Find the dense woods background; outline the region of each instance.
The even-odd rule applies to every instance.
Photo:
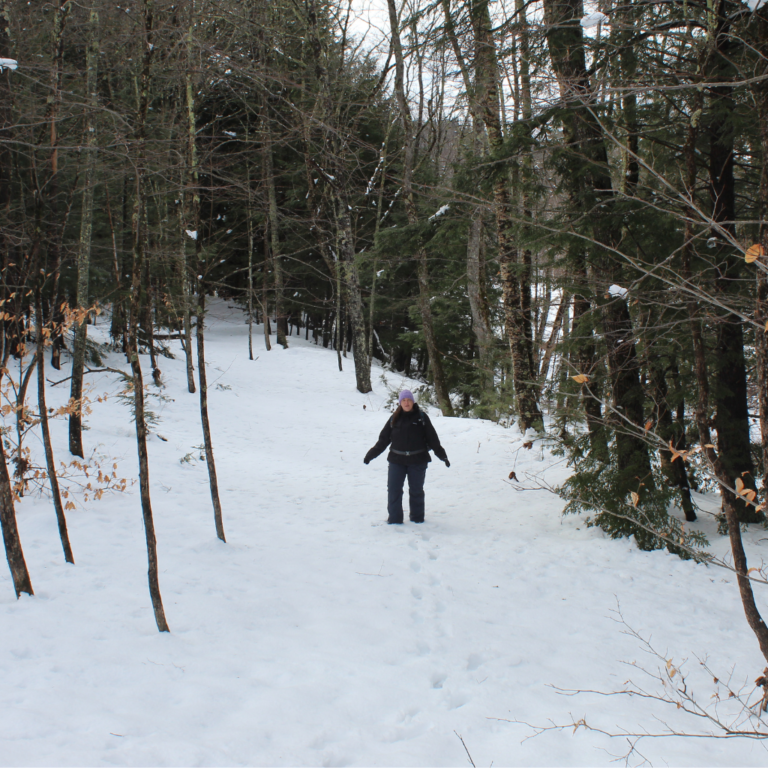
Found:
[[[690,489],[719,490],[748,620],[768,659],[768,632],[754,604],[738,524],[761,522],[768,477],[768,6],[764,1],[600,2],[585,8],[580,0],[390,0],[380,9],[387,39],[375,49],[353,24],[355,4],[312,0],[160,0],[23,2],[0,0],[0,340],[7,406],[0,465],[0,503],[4,540],[17,592],[31,592],[12,506],[29,481],[22,432],[38,424],[45,435],[48,479],[67,559],[73,561],[56,477],[54,452],[84,456],[83,379],[100,355],[87,338],[89,316],[108,310],[114,347],[128,356],[155,616],[165,630],[157,575],[146,447],[145,388],[162,388],[167,339],[182,339],[190,391],[198,394],[218,537],[225,538],[207,410],[204,306],[213,294],[240,303],[251,330],[262,321],[284,347],[295,333],[337,350],[338,366],[354,366],[358,390],[370,391],[372,359],[425,382],[419,397],[449,414],[515,422],[568,457],[574,474],[561,490],[569,511],[583,511],[612,536],[634,535],[638,545],[701,558],[702,539],[667,512],[675,504],[689,521],[697,519]],[[71,358],[70,446],[52,446],[47,428],[45,365],[59,368]],[[26,402],[26,381],[38,377],[38,403]],[[249,354],[271,340],[250,335]],[[142,372],[139,351],[150,354],[151,372]]]

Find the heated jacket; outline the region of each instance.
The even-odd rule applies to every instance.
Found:
[[[439,459],[446,461],[447,455],[427,414],[415,404],[410,412],[401,411],[397,419],[390,417],[381,432],[378,441],[365,457],[365,464],[381,454],[390,446],[390,450],[387,458],[389,462],[406,465],[423,464],[432,461],[429,453],[431,449]]]

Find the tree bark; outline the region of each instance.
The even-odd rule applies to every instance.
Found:
[[[200,202],[197,148],[196,101],[195,97],[196,89],[195,75],[196,69],[193,57],[194,31],[197,18],[196,0],[191,0],[189,25],[185,41],[187,64],[185,74],[187,125],[185,204],[185,218],[188,226],[182,225],[182,268],[183,316],[185,341],[184,345],[188,393],[195,393],[194,364],[192,348],[192,305],[194,300],[192,287],[197,281],[190,271],[190,250],[196,257],[199,235],[199,212]]]
[[[223,526],[222,509],[220,501],[208,411],[207,386],[207,378],[205,366],[204,327],[205,299],[205,290],[201,284],[199,295],[196,327],[198,362],[198,375],[200,387],[200,406],[206,461],[209,477],[209,483],[214,513],[214,517],[217,536],[220,540],[226,543],[226,539]]]
[[[43,326],[43,307],[39,289],[36,293],[37,376],[39,417],[41,424],[47,471],[58,527],[60,538],[64,553],[66,563],[75,564],[68,534],[66,518],[60,492],[50,433],[45,393],[46,384],[44,370],[44,352],[45,342]]]
[[[0,520],[7,559],[11,573],[17,598],[22,592],[30,595],[34,594],[24,557],[17,525],[10,477],[8,471],[4,447],[0,440]]]
[[[48,245],[49,259],[54,265],[54,279],[52,308],[53,334],[53,341],[51,349],[51,364],[58,371],[61,366],[61,353],[64,343],[60,328],[63,317],[61,310],[60,284],[62,259],[61,254],[61,243],[62,229],[59,214],[58,185],[58,152],[59,144],[58,125],[61,102],[61,86],[63,74],[64,30],[69,13],[73,4],[71,0],[58,0],[54,18],[52,40],[52,66],[50,91],[47,100],[47,119],[50,130],[50,178],[48,183],[49,223]]]
[[[538,400],[540,396],[533,356],[532,331],[530,324],[530,254],[519,259],[515,239],[512,203],[510,198],[508,173],[497,172],[493,181],[493,194],[498,243],[498,255],[502,288],[505,328],[512,358],[514,383],[521,430],[543,424]],[[504,140],[501,123],[498,84],[499,69],[488,4],[490,0],[470,0],[470,19],[474,35],[475,53],[475,95],[478,111],[484,123],[492,151],[500,151]]]
[[[139,466],[140,494],[148,557],[148,576],[149,588],[156,624],[160,632],[168,632],[169,628],[165,617],[159,585],[157,547],[153,516],[151,505],[144,398],[144,387],[138,347],[138,332],[145,243],[143,229],[146,122],[148,108],[153,46],[152,42],[154,19],[154,0],[141,0],[141,6],[143,25],[141,67],[139,75],[139,98],[136,134],[136,184],[132,220],[132,254],[133,258],[128,341],[134,400],[134,410]]]
[[[86,313],[89,303],[89,280],[94,203],[94,191],[97,151],[96,111],[98,107],[97,76],[98,72],[99,42],[98,26],[99,16],[94,2],[89,14],[89,41],[86,58],[86,70],[87,108],[85,140],[85,169],[82,201],[80,237],[77,261],[77,310],[83,314],[81,322],[77,323],[75,329],[70,397],[77,405],[69,415],[69,450],[74,456],[84,457],[82,438],[82,412],[83,380],[87,335],[88,317]]]
[[[395,57],[395,94],[398,105],[403,133],[404,150],[403,181],[402,187],[408,221],[412,225],[418,223],[418,215],[412,183],[415,153],[415,138],[410,110],[405,94],[404,77],[404,61],[395,0],[388,0],[388,5],[392,45]],[[428,261],[425,249],[420,247],[417,254],[419,297],[419,306],[422,318],[422,324],[429,362],[439,407],[445,416],[453,416],[453,410],[443,368],[441,356],[437,346],[430,302]]]
[[[569,193],[574,213],[590,220],[592,236],[598,247],[592,263],[604,281],[619,282],[621,271],[611,256],[599,247],[617,248],[621,241],[621,230],[612,208],[615,201],[608,165],[608,155],[602,129],[592,110],[594,96],[586,66],[581,22],[582,0],[544,0],[544,16],[550,59],[557,78],[564,111],[563,126],[566,143],[572,150],[570,174],[572,179]],[[644,391],[641,384],[635,337],[628,306],[624,298],[613,296],[598,302],[611,382],[614,408],[636,428],[621,423],[616,432],[616,453],[622,491],[638,488],[638,477],[647,483],[641,490],[650,486],[651,468],[647,445],[642,437]],[[581,250],[573,255],[580,273],[587,275],[585,256]],[[573,311],[583,319],[586,315],[577,299]],[[596,428],[594,445],[601,446],[603,439]],[[587,418],[597,428],[596,416],[588,413]],[[585,398],[586,405],[592,398]]]
[[[768,496],[768,273],[763,269],[756,269],[757,291],[755,321],[760,327],[755,331],[756,339],[758,395],[763,462],[762,492],[764,501]],[[758,242],[763,246],[762,264],[768,267],[768,84],[764,81],[755,87],[754,98],[756,104],[761,144],[759,157],[762,161],[759,196],[759,219]],[[758,32],[757,37],[762,43],[759,49],[764,61],[768,61],[768,8],[764,5],[755,16],[755,22]]]
[[[263,151],[265,174],[265,182],[267,186],[269,226],[274,285],[274,300],[277,342],[284,348],[288,348],[286,317],[284,311],[284,293],[282,263],[279,230],[279,219],[275,181],[271,127],[268,120],[266,98],[263,97]]]
[[[732,486],[739,477],[746,488],[755,490],[754,465],[751,456],[743,320],[734,313],[725,313],[716,318],[716,330],[713,398],[715,406],[714,424],[718,437],[718,454]],[[731,86],[723,85],[710,89],[710,119],[708,125],[709,161],[709,190],[712,203],[712,218],[722,229],[735,236],[735,208],[734,145],[732,121],[734,106]],[[715,253],[715,290],[726,305],[730,296],[738,293],[743,261],[722,238],[719,230],[713,228],[712,235],[721,244]],[[730,21],[723,15],[724,9],[720,6],[717,11],[718,25],[713,35],[713,47],[709,62],[710,78],[727,82],[735,74],[731,61],[732,47]],[[740,522],[760,522],[764,517],[740,497],[732,500]]]

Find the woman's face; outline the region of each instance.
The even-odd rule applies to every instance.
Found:
[[[404,398],[400,403],[402,407],[405,412],[410,412],[414,405],[414,401],[409,398]]]

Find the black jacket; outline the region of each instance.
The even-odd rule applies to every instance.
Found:
[[[402,411],[395,422],[391,416],[380,434],[378,441],[365,457],[366,464],[386,450],[391,443],[388,461],[398,464],[414,465],[427,463],[431,461],[429,450],[433,451],[438,458],[445,462],[447,455],[427,414],[419,409],[419,405],[415,404],[410,412]]]

